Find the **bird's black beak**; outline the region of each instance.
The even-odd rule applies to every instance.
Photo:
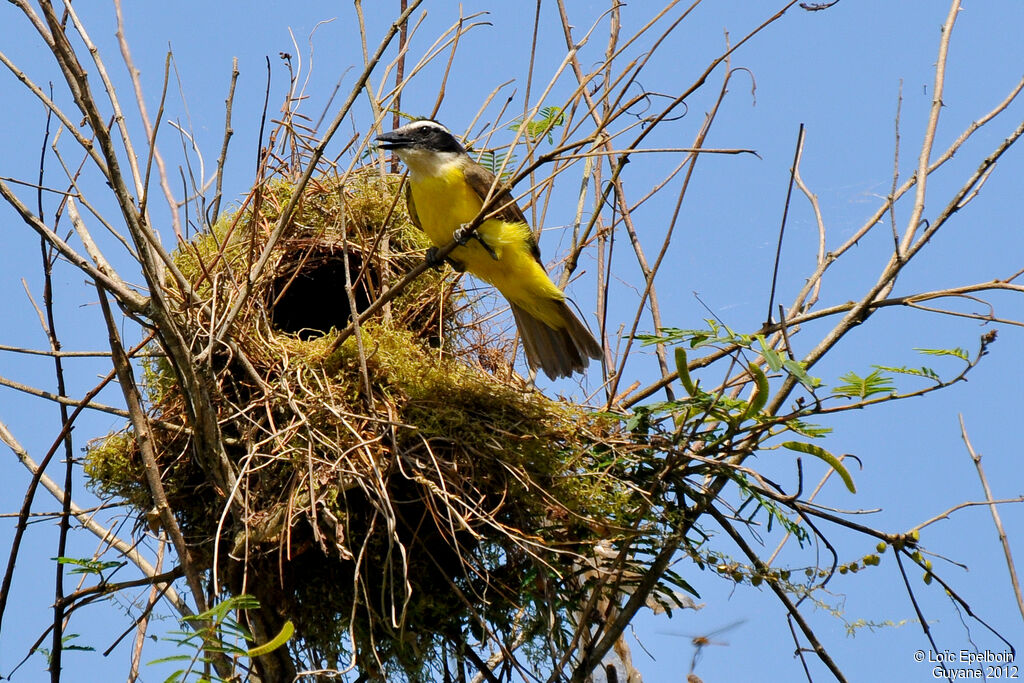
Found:
[[[411,141],[407,135],[393,130],[392,132],[384,133],[376,137],[376,141],[379,141],[381,149],[390,150],[401,149],[411,145]]]

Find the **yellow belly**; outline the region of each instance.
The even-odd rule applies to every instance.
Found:
[[[530,227],[524,223],[512,223],[492,218],[481,224],[476,233],[490,248],[498,258],[494,259],[477,240],[472,239],[464,246],[457,246],[449,256],[464,266],[468,272],[496,287],[507,300],[518,305],[554,329],[564,328],[560,305],[565,295],[553,284],[542,266],[532,254],[530,248]],[[462,178],[461,170],[454,168],[443,174],[417,178],[410,183],[417,216],[422,228],[432,242],[439,247],[451,241],[455,230],[474,219],[482,206],[480,198]]]

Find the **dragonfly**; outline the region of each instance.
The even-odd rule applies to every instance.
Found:
[[[691,643],[694,648],[694,653],[691,661],[689,673],[692,675],[703,653],[704,648],[710,646],[729,646],[728,642],[717,640],[715,638],[745,623],[746,619],[742,619],[701,635],[692,635],[673,633],[667,633],[670,635],[680,635],[691,639]]]

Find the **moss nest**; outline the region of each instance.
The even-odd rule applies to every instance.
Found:
[[[297,634],[289,646],[298,660],[309,666],[341,667],[355,657],[361,671],[376,679],[426,679],[447,648],[497,641],[538,642],[552,638],[551,618],[565,619],[582,590],[573,564],[595,543],[612,535],[614,519],[626,524],[637,497],[608,467],[621,445],[610,420],[570,403],[552,400],[531,389],[512,369],[514,340],[485,322],[492,310],[475,311],[450,269],[427,271],[354,334],[336,344],[354,303],[360,311],[422,258],[425,239],[408,221],[396,178],[366,171],[346,180],[311,183],[230,329],[230,344],[210,344],[210,310],[220,316],[234,304],[293,190],[287,183],[271,185],[174,253],[175,263],[188,288],[169,277],[168,291],[198,355],[209,344],[212,385],[225,452],[238,484],[236,492],[221,490],[198,463],[188,429],[187,403],[170,365],[159,355],[145,365],[143,378],[157,435],[156,451],[170,505],[201,570],[216,568],[223,594],[251,593],[276,622],[292,619]],[[153,507],[133,432],[128,429],[92,444],[84,466],[96,492],[121,499],[142,515]]]

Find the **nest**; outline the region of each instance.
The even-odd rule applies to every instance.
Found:
[[[479,648],[493,639],[530,647],[569,634],[571,612],[584,593],[574,562],[637,502],[631,489],[607,471],[617,438],[609,420],[573,404],[551,400],[526,386],[510,364],[514,343],[459,288],[451,271],[428,271],[333,351],[339,329],[348,323],[352,302],[359,311],[421,258],[426,239],[407,221],[396,178],[366,172],[341,184],[324,180],[306,189],[293,220],[231,329],[235,350],[217,351],[212,358],[220,430],[240,487],[234,494],[244,515],[224,514],[227,496],[197,464],[187,430],[157,429],[157,452],[168,499],[200,569],[216,569],[224,594],[252,593],[279,624],[288,618],[297,626],[290,652],[301,664],[335,668],[356,658],[359,668],[374,678],[431,678],[429,670],[460,644]],[[293,189],[282,182],[272,186],[175,253],[175,263],[208,311],[228,307]],[[85,466],[95,491],[124,500],[141,515],[153,507],[133,433],[129,428],[91,445]],[[155,425],[186,424],[186,400],[168,365],[160,357],[147,364],[144,379]],[[198,353],[208,341],[209,321],[196,301],[170,287]]]

